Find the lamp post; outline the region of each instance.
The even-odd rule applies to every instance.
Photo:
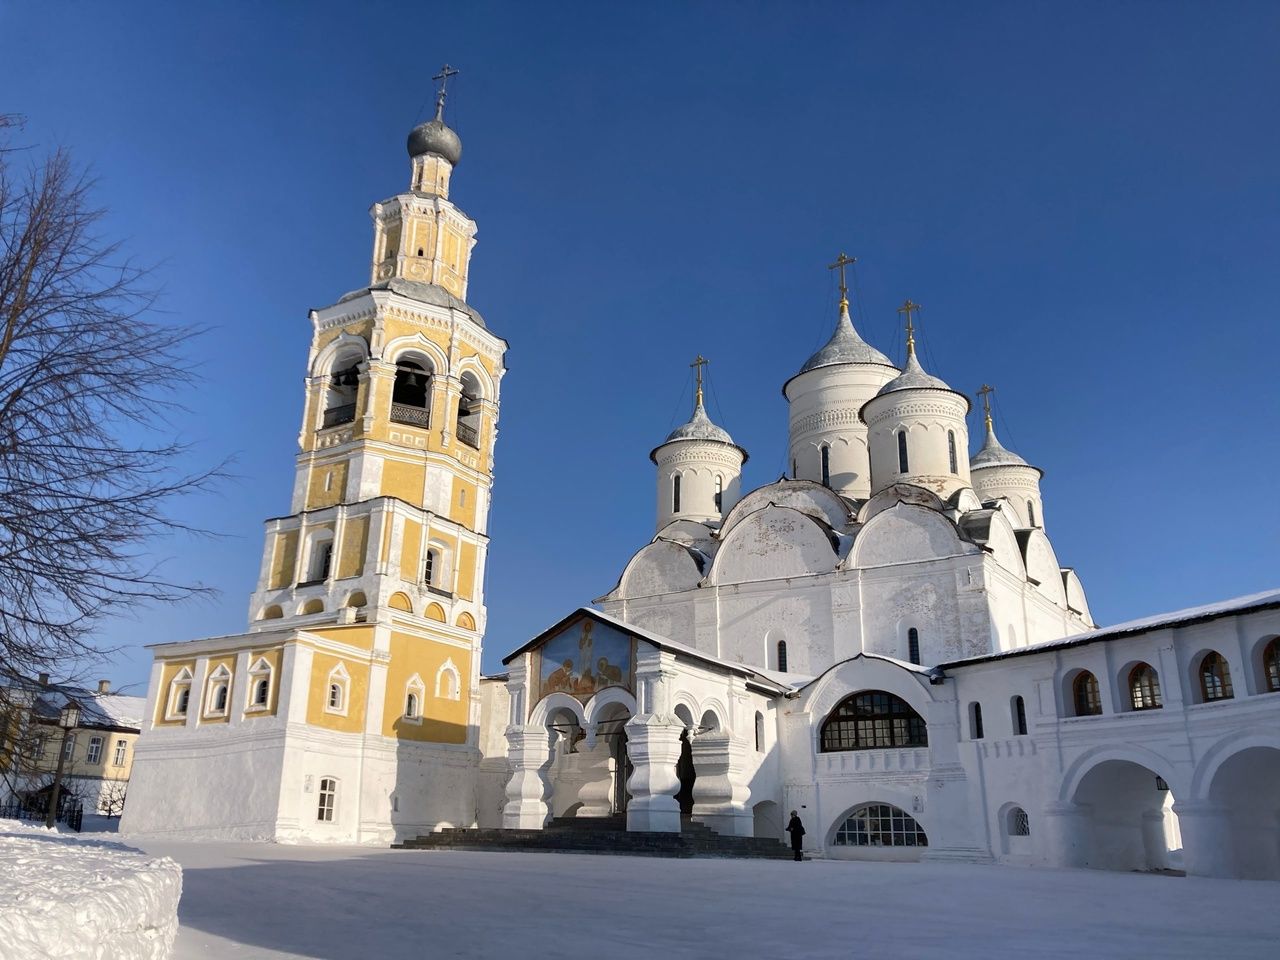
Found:
[[[76,701],[69,698],[59,714],[58,725],[63,731],[63,737],[59,747],[58,760],[46,815],[46,826],[52,829],[56,822],[59,796],[66,757],[66,742],[72,731],[79,725],[81,712],[80,707]]]

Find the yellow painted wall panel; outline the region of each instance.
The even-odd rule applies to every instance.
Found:
[[[318,651],[314,654],[309,685],[307,722],[312,725],[341,732],[356,733],[363,730],[368,693],[369,664],[349,658],[342,658]],[[347,685],[345,714],[333,713],[326,709],[330,673],[340,662],[350,677]]]
[[[465,743],[467,738],[470,680],[469,676],[470,656],[467,651],[441,643],[427,634],[420,635],[394,631],[391,638],[382,732],[384,736],[416,741],[448,743]],[[459,697],[455,700],[435,696],[435,684],[437,672],[447,659],[452,661],[460,676]],[[425,688],[421,723],[409,722],[404,715],[409,680],[416,672]]]
[[[366,515],[347,519],[344,528],[337,574],[339,579],[360,576],[364,570],[364,561],[368,543],[369,519]]]
[[[334,626],[309,629],[307,632],[341,643],[356,647],[366,651],[373,649],[375,630],[373,625],[354,625]]]
[[[402,580],[414,583],[418,582],[418,569],[422,546],[422,525],[412,520],[406,520],[403,527],[401,556],[400,561],[400,575]]]
[[[298,530],[277,534],[274,546],[270,582],[270,588],[277,589],[292,584],[298,541]]]
[[[471,600],[475,598],[477,549],[475,545],[464,541],[461,545],[458,555],[457,593],[462,599]]]
[[[154,722],[156,726],[180,726],[186,723],[185,717],[167,720],[166,715],[168,710],[171,684],[175,677],[185,668],[194,676],[196,663],[194,659],[163,661],[160,689],[157,696]],[[197,709],[199,691],[192,691],[188,710]]]
[[[235,702],[234,698],[238,691],[235,684],[235,655],[223,655],[209,658],[205,680],[205,686],[200,699],[201,723],[228,723]],[[230,675],[226,710],[219,716],[210,715],[213,675],[219,666],[224,666]]]
[[[450,518],[470,529],[475,530],[476,502],[476,486],[460,477],[454,477],[450,511]]]
[[[420,464],[408,463],[389,459],[384,462],[382,476],[382,495],[396,497],[417,506],[422,506],[425,477],[425,467]]]
[[[346,485],[349,463],[344,460],[335,463],[317,464],[312,468],[309,483],[307,499],[307,509],[319,509],[332,506],[342,501]]]
[[[280,689],[282,685],[281,667],[284,648],[276,647],[250,651],[248,663],[251,672],[260,658],[265,660],[272,670],[270,697],[267,709],[254,711],[245,711],[243,716],[247,719],[276,715]],[[245,705],[243,698],[236,707],[241,710]],[[256,677],[251,673],[250,678],[251,683],[256,681]]]

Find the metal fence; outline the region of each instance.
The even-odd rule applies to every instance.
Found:
[[[25,803],[20,801],[10,801],[5,803],[0,803],[0,819],[12,819],[33,822],[44,822],[47,814],[46,808],[38,804]],[[80,833],[83,816],[83,805],[78,801],[60,805],[61,809],[56,819],[75,831]]]

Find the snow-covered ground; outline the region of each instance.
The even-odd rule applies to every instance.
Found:
[[[182,873],[173,861],[152,859],[121,844],[109,840],[59,832],[10,821],[0,822],[0,958],[7,960],[43,960],[87,958],[98,960],[167,960],[177,931],[177,908],[182,888]]]
[[[1267,958],[1278,956],[1275,910],[1280,884],[1061,870],[1036,870],[970,865],[659,859],[584,855],[526,854],[140,841],[149,853],[174,857],[185,869],[177,959],[298,957],[340,960],[351,958],[610,958],[855,958],[861,960],[909,960],[991,958]]]

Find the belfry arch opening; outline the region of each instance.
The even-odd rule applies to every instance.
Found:
[[[457,412],[457,437],[459,442],[474,449],[479,449],[479,436],[481,417],[481,390],[479,381],[475,374],[468,371],[461,375],[461,394],[459,398]]]
[[[324,406],[322,429],[355,421],[360,377],[360,366],[365,358],[363,351],[349,346],[335,357],[325,383]]]
[[[1181,832],[1173,806],[1175,798],[1168,784],[1157,772],[1135,761],[1113,759],[1102,761],[1087,771],[1076,786],[1071,802],[1074,807],[1071,826],[1081,866],[1120,871],[1157,871],[1182,868]]]
[[[424,357],[414,354],[400,357],[396,363],[390,417],[392,421],[426,428],[430,423],[430,408],[431,380],[434,372],[430,362]]]

